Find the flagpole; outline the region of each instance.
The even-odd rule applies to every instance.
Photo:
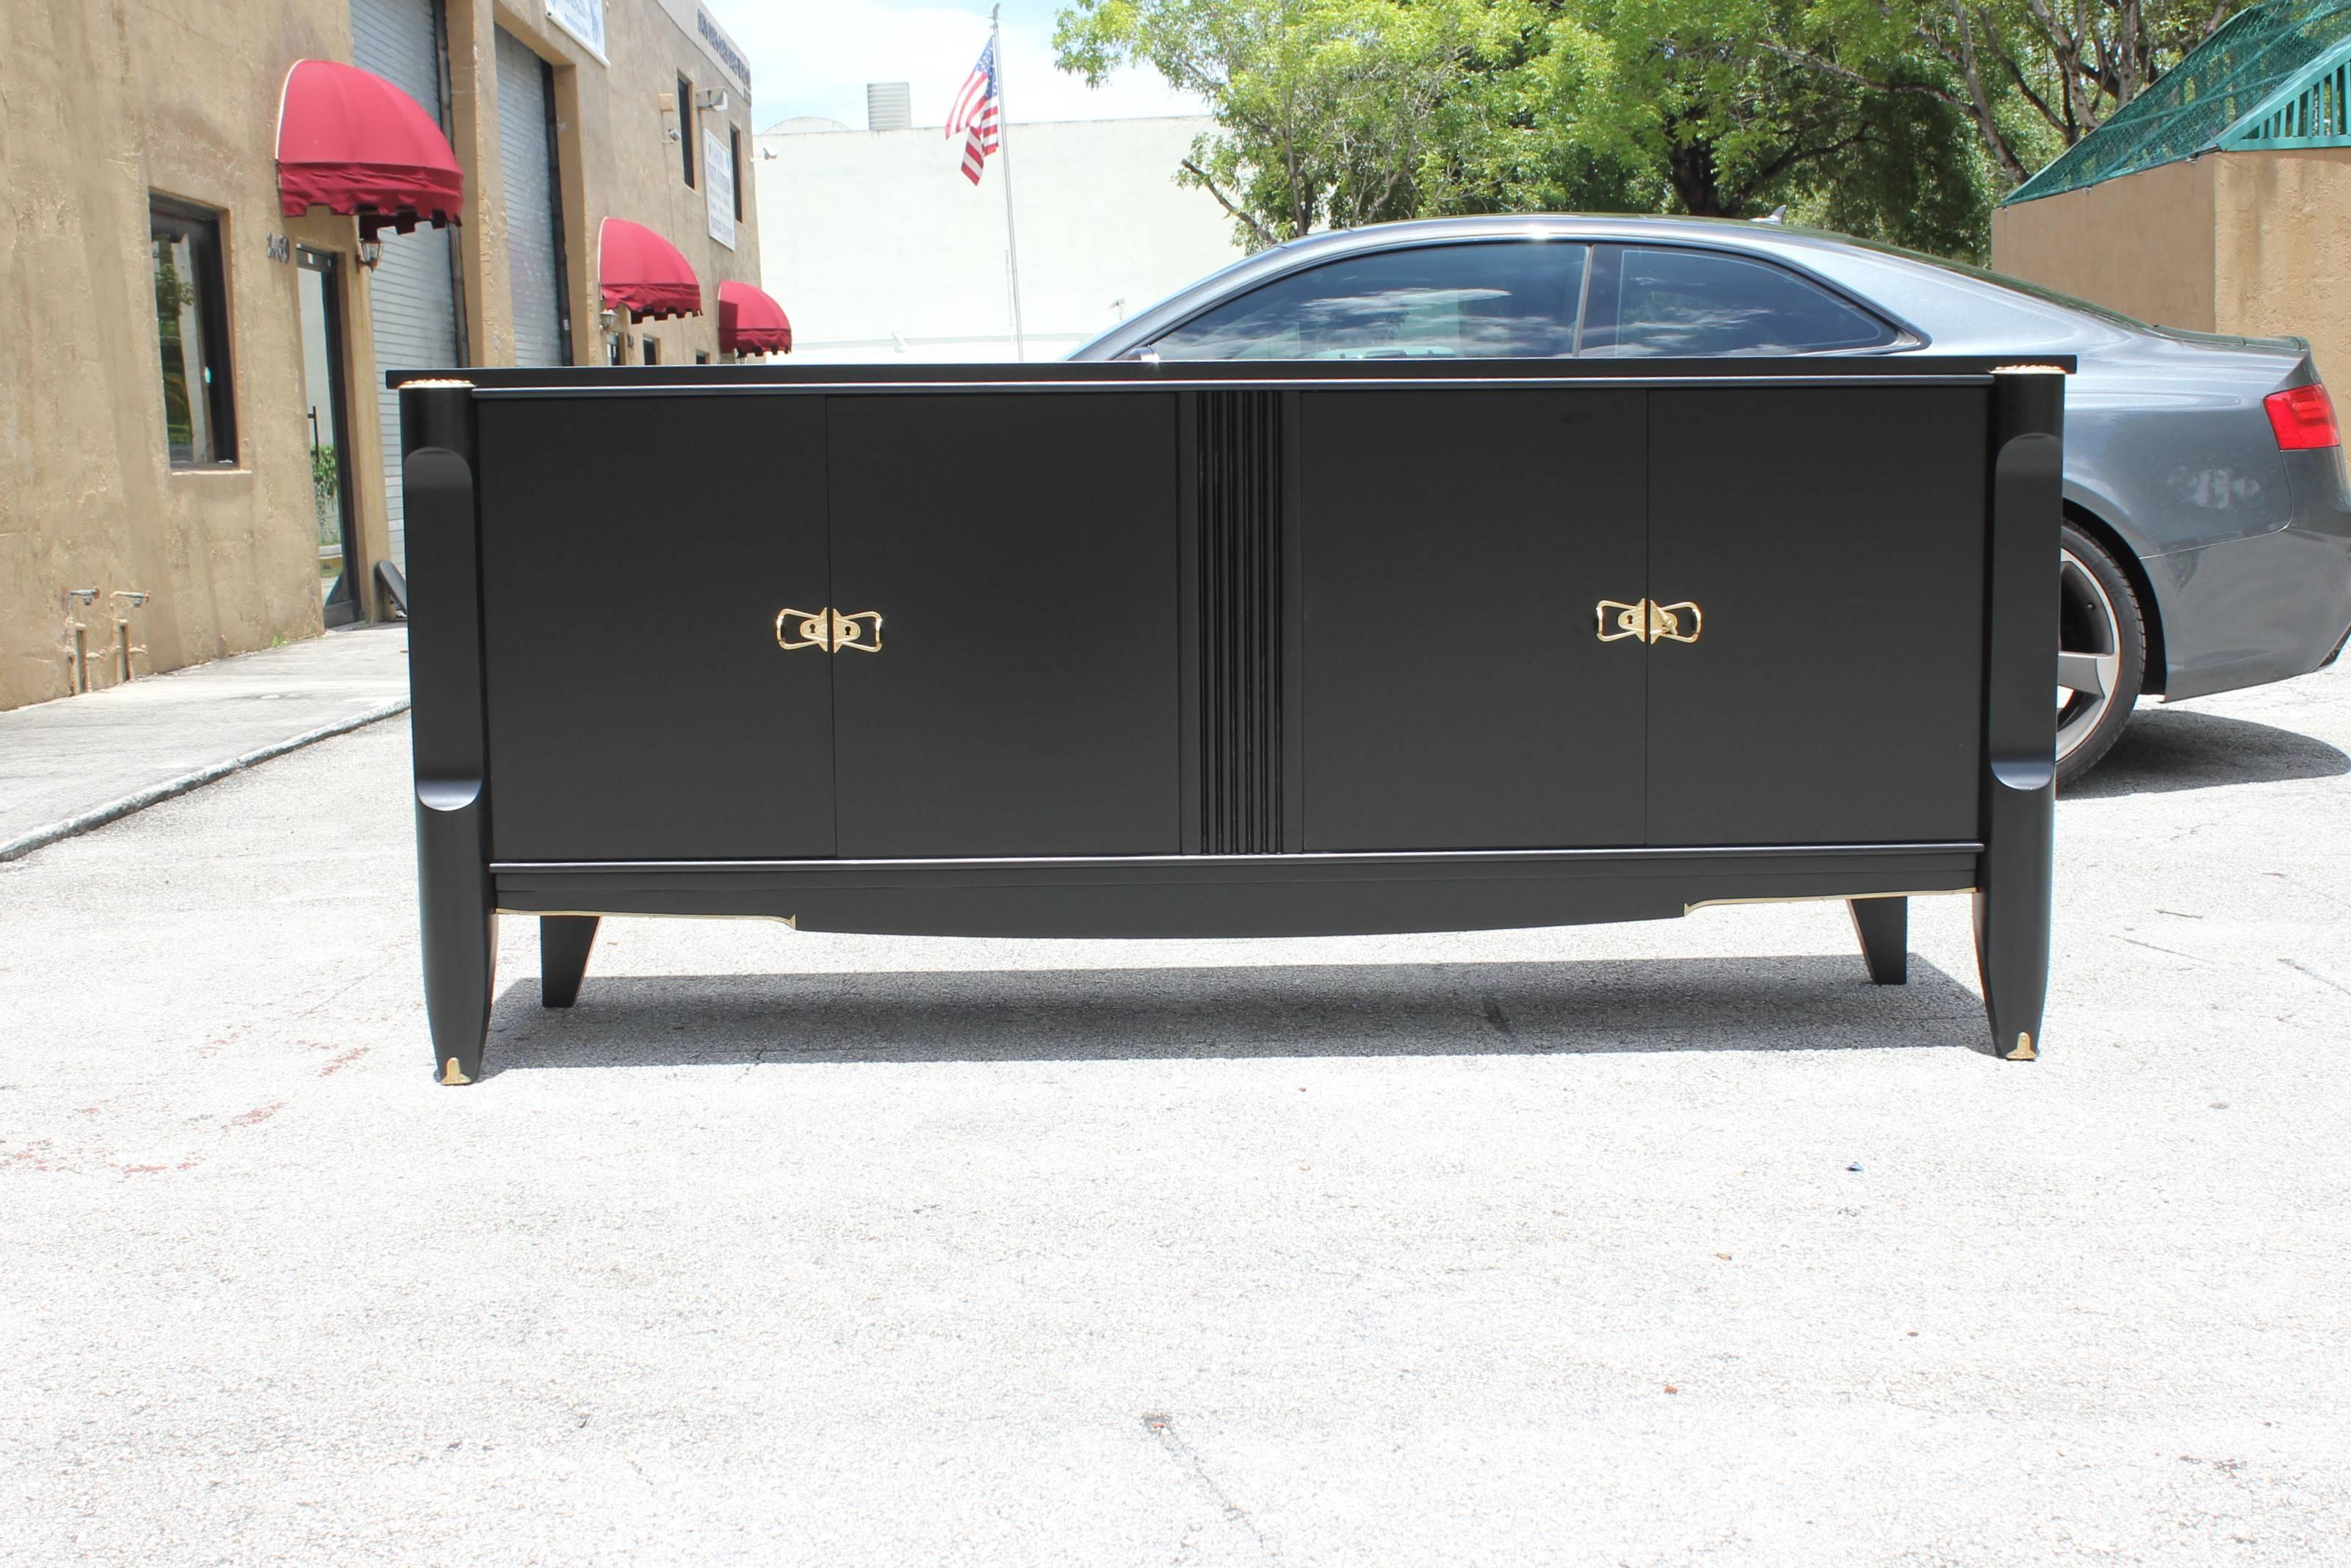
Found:
[[[1000,5],[991,6],[991,49],[998,77],[998,155],[1001,160],[1016,358],[1025,361],[1025,336],[1022,323],[1013,203],[1009,172],[1008,141],[1009,117],[1003,88],[1004,55],[1000,42]]]

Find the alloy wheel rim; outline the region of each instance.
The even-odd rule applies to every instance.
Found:
[[[2113,706],[2122,662],[2117,618],[2113,601],[2095,573],[2070,549],[2061,549],[2061,608],[2056,757],[2061,764],[2093,734]]]

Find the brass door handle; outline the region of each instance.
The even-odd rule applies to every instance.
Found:
[[[1661,639],[1693,643],[1699,639],[1703,622],[1701,608],[1694,601],[1679,601],[1669,606],[1646,600],[1635,602],[1601,600],[1595,605],[1595,630],[1599,641],[1611,642],[1633,638],[1653,644]]]
[[[828,608],[810,612],[787,607],[778,612],[774,627],[778,646],[787,651],[813,647],[831,653],[847,648],[873,653],[882,651],[882,614],[872,612],[845,613]]]
[[[1667,640],[1693,644],[1699,639],[1703,620],[1701,609],[1695,601],[1679,601],[1674,604],[1662,606],[1650,601],[1651,629],[1650,641]],[[1681,628],[1684,616],[1687,619],[1687,632],[1684,632]]]
[[[1630,603],[1603,599],[1595,607],[1597,639],[1604,643],[1646,636],[1646,601]]]
[[[882,648],[882,617],[879,612],[869,612],[844,613],[832,612],[833,651],[838,652],[845,648],[867,652],[879,652]]]
[[[810,612],[787,607],[779,611],[776,620],[776,637],[778,646],[786,651],[813,647],[831,652],[828,609]],[[799,640],[794,640],[786,632],[790,625]]]

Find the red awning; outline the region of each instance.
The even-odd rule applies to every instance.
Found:
[[[718,346],[722,351],[747,354],[789,353],[792,346],[792,328],[783,309],[772,297],[749,283],[725,279],[718,287]]]
[[[450,144],[431,115],[413,99],[381,78],[354,67],[323,59],[296,61],[283,85],[277,151],[282,213],[297,216],[316,204],[339,214],[358,214],[362,239],[373,239],[386,227],[406,234],[419,225],[457,225],[462,206],[465,179]]]
[[[702,301],[699,281],[682,252],[652,230],[626,220],[606,217],[600,227],[598,269],[604,308],[627,311],[640,320],[701,314]]]

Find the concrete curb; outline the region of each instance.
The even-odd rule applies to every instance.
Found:
[[[0,843],[0,863],[14,861],[57,841],[94,830],[145,808],[191,791],[204,785],[317,742],[395,716],[410,708],[410,699],[403,696],[385,705],[268,745],[146,789]]]

